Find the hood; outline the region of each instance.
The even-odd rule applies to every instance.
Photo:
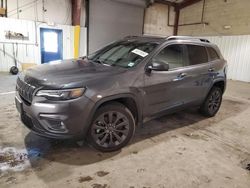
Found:
[[[57,61],[46,64],[40,65],[32,68],[25,71],[23,75],[20,75],[20,79],[22,79],[26,82],[37,87],[56,88],[66,88],[81,87],[85,86],[91,82],[102,80],[106,78],[106,77],[110,77],[121,73],[126,71],[126,69],[115,67],[103,65],[80,59],[76,59],[70,60]]]

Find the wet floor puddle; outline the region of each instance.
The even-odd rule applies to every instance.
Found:
[[[13,171],[22,171],[27,168],[30,167],[30,160],[33,159],[38,158],[41,154],[38,150],[34,149],[27,149],[29,150],[23,149],[19,149],[12,147],[8,147],[4,148],[0,148],[0,172]]]

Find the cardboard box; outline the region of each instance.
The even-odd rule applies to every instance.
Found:
[[[22,70],[25,70],[32,67],[36,66],[38,64],[32,63],[22,63]]]
[[[6,9],[4,8],[0,8],[0,15],[5,15],[6,11]]]

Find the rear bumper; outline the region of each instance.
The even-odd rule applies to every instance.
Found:
[[[88,130],[90,123],[91,111],[94,105],[94,104],[90,99],[85,96],[76,99],[64,101],[50,101],[42,97],[34,97],[34,98],[31,104],[28,104],[17,92],[15,101],[18,110],[20,114],[22,123],[34,133],[44,137],[60,139],[75,139],[83,138],[86,134]]]

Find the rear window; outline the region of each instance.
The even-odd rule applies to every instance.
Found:
[[[189,65],[195,65],[204,63],[208,62],[208,56],[206,50],[206,48],[202,46],[194,45],[187,45],[188,55],[189,61]]]
[[[219,59],[219,57],[217,53],[213,48],[209,47],[208,48],[207,47],[208,51],[211,61]]]

